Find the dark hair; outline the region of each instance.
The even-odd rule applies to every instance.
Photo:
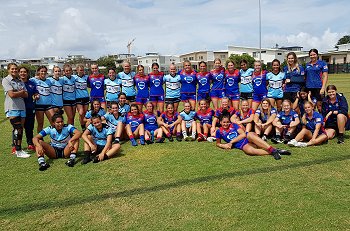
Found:
[[[198,65],[199,67],[201,64],[205,64],[206,67],[207,65],[208,64],[204,61],[200,61]]]
[[[170,102],[168,102],[167,104],[166,102],[165,108],[166,108],[170,105],[172,105],[173,109],[174,107],[174,103]]]
[[[326,91],[333,90],[337,91],[337,89],[335,85],[328,85],[326,89]]]
[[[143,70],[144,68],[144,66],[142,65],[138,65],[137,68],[137,72],[139,68],[142,67]],[[152,64],[152,66],[153,66],[153,65]]]
[[[108,73],[110,70],[114,70],[112,71],[116,72],[116,69],[112,67],[110,68],[108,68]]]
[[[280,65],[280,61],[278,59],[274,59],[272,62],[272,65],[275,61],[276,62]]]
[[[119,109],[119,106],[118,102],[114,101],[113,100],[110,104],[110,106],[115,105],[117,105]]]
[[[152,63],[152,70],[154,66],[157,66],[159,69],[159,64],[157,63]]]
[[[231,115],[230,114],[230,113],[227,109],[223,109],[219,119],[221,122],[224,118],[228,118],[230,120]]]
[[[58,118],[61,118],[63,121],[63,111],[61,110],[57,112],[51,117],[51,121],[54,123]]]
[[[121,95],[122,97],[122,95],[126,97],[126,94],[124,92],[120,92],[118,96],[119,99]]]
[[[248,64],[248,61],[244,59],[243,58],[240,62],[241,65],[243,63]]]
[[[91,117],[91,121],[94,119],[99,118],[97,119],[101,119],[101,116],[97,113],[92,113]]]
[[[38,66],[38,67],[36,71],[38,72],[42,69],[45,69],[47,71],[48,70],[46,66],[42,65]]]
[[[306,87],[304,86],[302,86],[299,92],[308,92]]]
[[[317,54],[318,57],[318,53],[319,54],[317,49],[314,48],[309,50],[309,56],[311,52],[313,52]]]

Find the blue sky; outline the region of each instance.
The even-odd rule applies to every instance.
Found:
[[[106,54],[127,53],[126,45],[131,39],[136,38],[132,47],[132,53],[143,55],[147,52],[159,52],[163,54],[181,54],[196,50],[224,50],[230,45],[259,47],[258,0],[179,0],[175,1],[161,0],[105,0],[101,1],[83,0],[17,0],[2,2],[2,12],[0,16],[0,58],[37,58],[50,55],[57,55],[65,57],[69,54],[82,54],[91,58],[97,58]],[[299,45],[306,49],[315,48],[324,51],[332,48],[341,36],[350,34],[349,12],[350,1],[344,0],[329,1],[321,0],[296,0],[292,1],[274,0],[261,0],[262,18],[262,47],[272,47],[276,44],[283,46]]]

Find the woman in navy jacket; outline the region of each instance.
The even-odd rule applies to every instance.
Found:
[[[326,87],[327,96],[323,99],[322,106],[322,113],[324,117],[325,126],[327,134],[330,140],[338,133],[338,144],[344,143],[344,134],[346,125],[348,118],[348,104],[346,98],[341,94],[337,93],[337,89],[334,85],[330,85]]]

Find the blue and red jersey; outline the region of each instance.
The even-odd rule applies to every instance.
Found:
[[[135,84],[137,89],[137,93],[136,97],[139,98],[148,98],[149,96],[149,88],[150,80],[148,75],[145,75],[141,76],[138,74],[137,73],[134,77]]]
[[[152,72],[148,74],[150,83],[150,96],[164,96],[163,82],[163,78],[164,76],[163,72],[158,72],[157,74],[153,72]]]
[[[168,113],[166,112],[164,112],[160,115],[164,122],[164,123],[169,124],[173,123],[174,122],[178,119],[179,114],[178,112],[174,112],[174,114],[172,115],[168,115]]]
[[[208,108],[205,112],[203,112],[200,110],[198,110],[196,114],[196,118],[199,120],[201,125],[206,124],[210,124],[211,126],[212,122],[212,119],[215,113],[212,109]]]
[[[225,109],[221,107],[219,108],[215,111],[215,117],[220,118],[220,117],[222,114],[223,110],[225,110]],[[228,107],[226,110],[230,113],[230,117],[231,116],[236,113],[236,110],[232,107]]]
[[[227,96],[239,94],[239,87],[240,77],[240,73],[238,69],[236,69],[232,72],[234,73],[230,73],[227,69],[225,72],[225,95]]]
[[[181,70],[179,73],[179,74],[181,78],[181,93],[196,93],[196,87],[197,81],[196,76],[196,72],[192,70],[190,73],[185,72],[185,70]]]
[[[87,82],[89,87],[91,88],[90,95],[91,98],[104,98],[104,82],[105,78],[104,75],[100,73],[96,76],[94,75],[90,75]]]
[[[300,91],[301,87],[304,85],[305,81],[305,73],[304,69],[302,65],[298,65],[299,68],[292,69],[294,70],[289,70],[287,65],[284,68],[285,78],[290,80],[290,82],[286,83],[285,86],[284,92],[296,92]]]
[[[267,88],[266,76],[267,72],[268,71],[264,70],[260,72],[254,72],[252,76],[252,78],[253,90],[254,94],[262,95],[267,94],[268,91]]]
[[[134,132],[138,127],[138,126],[144,122],[144,114],[141,113],[137,115],[133,115],[133,114],[129,112],[127,115],[126,120],[126,124],[129,124],[131,128],[132,132]]]
[[[216,70],[216,69],[210,71],[210,72],[212,76],[212,80],[213,84],[212,85],[212,89],[210,90],[224,90],[225,78],[225,68],[221,67],[220,70]]]
[[[144,116],[144,120],[145,130],[152,131],[156,130],[157,128],[158,130],[157,118],[155,114],[151,112],[148,112],[147,110],[143,112]]]
[[[210,72],[206,72],[204,73],[198,72],[196,75],[197,80],[198,84],[198,91],[197,89],[198,94],[209,93],[210,91],[210,85],[212,80],[212,76]]]
[[[220,128],[216,131],[216,139],[220,140],[222,139],[226,142],[228,143],[234,139],[239,136],[239,134],[238,130],[242,128],[238,125],[234,123],[230,125],[230,126],[228,129]],[[248,139],[246,138],[244,138],[239,141],[234,143],[233,146],[235,148],[240,149],[242,150],[244,146],[248,143]]]
[[[321,127],[318,134],[320,135],[321,134],[325,133],[325,129],[323,125],[323,116],[319,113],[315,111],[313,111],[313,114],[311,118],[309,118],[305,113],[306,118],[306,122],[305,127],[313,133],[315,131],[316,127],[316,125],[321,124]]]
[[[255,114],[255,111],[254,110],[250,108],[247,112],[239,111],[236,112],[236,115],[241,121],[248,118],[253,114]]]
[[[328,72],[328,67],[325,61],[317,60],[317,61],[315,64],[311,64],[311,62],[307,63],[306,66],[305,70],[306,80],[306,88],[322,88],[323,73],[326,72]]]
[[[293,110],[291,110],[288,114],[284,111],[282,111],[277,114],[277,118],[279,119],[283,126],[284,125],[290,125],[290,124],[293,120],[294,122],[296,118],[299,118],[298,114]]]

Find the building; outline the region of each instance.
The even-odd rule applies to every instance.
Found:
[[[217,58],[221,59],[222,65],[225,65],[227,58],[228,60],[229,55],[227,50],[223,50],[221,51],[196,51],[180,55],[180,62],[182,63],[177,63],[177,69],[182,69],[183,67],[183,62],[187,60],[190,61],[193,69],[198,70],[199,68],[199,62],[203,61],[207,63],[207,69],[209,70],[213,69],[214,65],[214,60]]]
[[[175,64],[180,62],[180,58],[178,56],[170,55],[161,55],[158,53],[146,53],[145,56],[141,56],[137,58],[138,62],[138,65],[143,65],[144,67],[145,73],[149,73],[152,72],[152,64],[154,63],[158,63],[160,67],[160,69],[158,69],[166,74],[170,73],[169,72],[169,68],[171,64]]]
[[[283,62],[287,51],[277,48],[262,48],[261,51],[261,61],[266,64],[271,63],[274,59],[278,59],[281,62]],[[228,54],[229,56],[233,54],[238,55],[248,54],[248,55],[252,56],[255,60],[259,60],[260,58],[260,48],[250,47],[234,46],[230,45],[229,47],[228,45]]]

